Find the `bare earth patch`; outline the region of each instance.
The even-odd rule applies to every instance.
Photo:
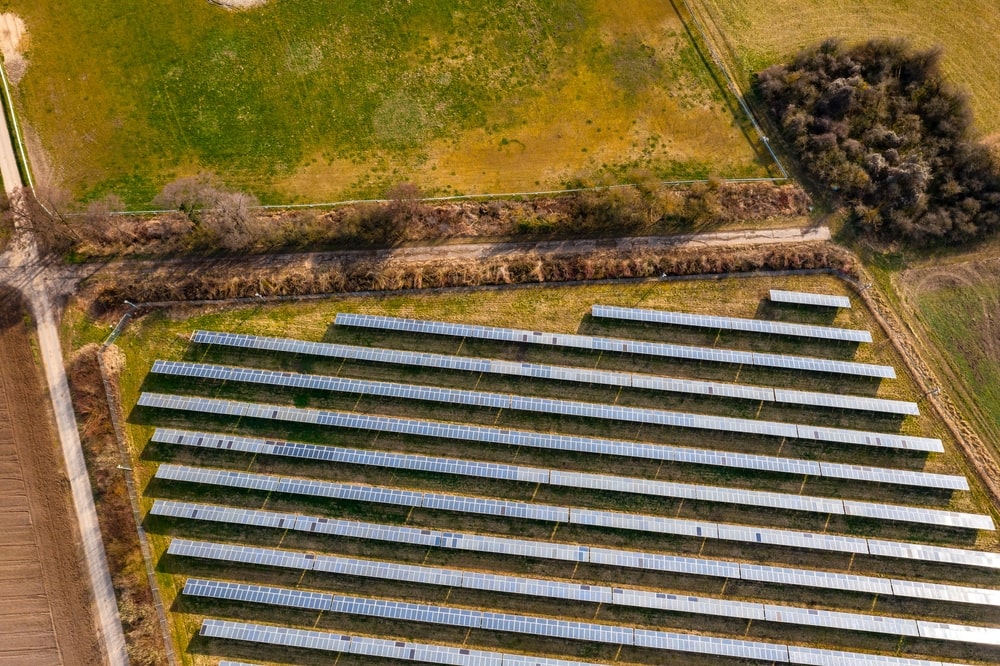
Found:
[[[219,5],[228,9],[247,9],[266,4],[267,0],[208,0],[213,4]]]
[[[22,54],[28,41],[23,20],[15,14],[7,12],[0,15],[0,52],[3,56],[4,64],[8,77],[12,84],[17,84],[23,76],[27,68],[27,62]]]

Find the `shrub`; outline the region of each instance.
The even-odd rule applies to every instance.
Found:
[[[967,97],[946,82],[939,69],[940,50],[913,51],[901,40],[875,40],[849,48],[834,39],[802,52],[790,64],[773,66],[757,74],[754,87],[766,104],[806,173],[850,208],[854,223],[885,238],[899,238],[918,243],[971,240],[1000,227],[1000,170],[985,145],[977,141]]]

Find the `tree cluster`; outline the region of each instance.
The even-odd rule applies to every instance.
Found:
[[[855,223],[882,236],[920,243],[966,241],[1000,228],[1000,170],[986,146],[977,140],[967,97],[948,84],[941,75],[939,50],[914,51],[900,40],[874,40],[851,48],[834,39],[802,52],[790,64],[773,66],[757,74],[755,88],[776,119],[785,139],[797,155],[805,172],[850,207]]]

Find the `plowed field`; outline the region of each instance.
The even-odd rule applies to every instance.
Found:
[[[69,488],[48,412],[45,390],[32,349],[21,300],[0,293],[0,666],[94,665],[103,663],[92,614],[77,530],[73,519]]]

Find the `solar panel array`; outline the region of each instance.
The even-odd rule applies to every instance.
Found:
[[[156,499],[150,513],[155,516],[288,530],[358,539],[558,561],[589,563],[618,568],[665,572],[717,578],[729,578],[797,587],[828,589],[979,605],[1000,606],[1000,590],[977,588],[799,568],[760,565],[701,557],[683,556],[477,534],[449,532],[429,529],[307,516],[294,514]],[[282,566],[268,561],[255,562],[272,566]],[[290,565],[300,569],[307,564]]]
[[[807,439],[828,442],[942,453],[943,447],[940,439],[748,419],[706,415],[644,408],[448,388],[356,379],[189,362],[156,360],[151,373],[225,381],[229,381],[436,402],[608,420],[766,436]]]
[[[868,331],[743,318],[695,314],[657,310],[600,305],[593,305],[591,313],[593,317],[703,328],[717,329],[785,336],[802,337],[835,341],[872,343],[872,336]]]
[[[967,480],[961,476],[759,455],[657,444],[516,430],[483,426],[454,424],[416,419],[362,415],[351,413],[326,411],[323,424],[329,426],[506,445],[668,461],[673,462],[737,468],[778,473],[826,477],[954,490],[968,490]],[[241,403],[212,399],[142,394],[139,405],[229,415],[243,415]],[[216,448],[240,446],[241,438],[214,438]],[[169,436],[184,438],[183,432],[165,430],[153,441],[170,442]],[[319,423],[306,415],[295,420]],[[275,419],[287,415],[282,407]],[[206,441],[213,436],[205,433]]]
[[[912,402],[816,392],[783,390],[768,387],[633,373],[472,357],[297,340],[292,339],[199,330],[191,336],[194,343],[273,352],[289,353],[372,362],[572,382],[628,387],[649,390],[761,401],[774,401],[783,403],[895,414],[919,415],[918,405]]]
[[[849,297],[832,295],[771,289],[769,293],[769,300],[774,302],[827,307],[832,307],[850,309],[851,303]]]
[[[950,625],[944,628],[940,624],[890,616],[751,602],[566,581],[497,574],[318,554],[307,557],[303,552],[174,539],[168,548],[169,554],[234,563],[285,562],[277,566],[348,576],[530,596],[740,619],[766,621],[865,632],[918,637],[931,637],[949,641],[995,644],[997,630],[969,625]],[[269,588],[264,586],[188,579],[183,593],[188,594],[328,611],[332,610],[333,595],[306,591]]]
[[[207,637],[251,642],[255,643],[388,658],[399,660],[455,666],[602,666],[594,663],[441,646],[437,645],[346,635],[278,626],[209,619],[205,619],[199,633]],[[958,666],[945,662],[839,651],[788,645],[786,649],[787,663],[812,666]],[[234,662],[221,662],[220,666],[245,666]]]
[[[273,455],[331,462],[441,473],[466,476],[647,495],[825,513],[846,514],[843,500],[692,484],[558,470],[373,450],[353,449],[279,440],[220,435],[211,433],[156,429],[151,441],[201,448],[223,449],[258,455]]]
[[[407,601],[231,581],[188,579],[183,594],[328,614],[411,622],[639,648],[632,656],[658,650],[796,664],[894,664],[898,666],[945,666],[944,662],[830,649],[873,645],[862,633],[895,637],[884,651],[934,654],[945,641],[1000,650],[1000,628],[954,623],[969,614],[969,606],[1000,608],[1000,590],[939,582],[954,569],[927,575],[931,580],[898,579],[906,560],[1000,571],[1000,555],[931,544],[863,538],[840,532],[911,523],[950,530],[993,530],[991,516],[932,508],[801,494],[809,476],[945,490],[969,490],[965,477],[888,468],[658,444],[228,400],[143,393],[139,406],[295,424],[618,457],[616,465],[572,470],[455,458],[203,432],[157,428],[152,442],[314,461],[574,489],[590,497],[588,508],[509,499],[497,490],[474,495],[403,488],[162,463],[155,478],[254,491],[399,507],[385,515],[413,516],[417,527],[156,499],[149,515],[295,533],[331,536],[350,556],[173,538],[167,550],[172,556],[210,558],[229,571],[233,563],[285,568],[291,581],[309,572],[352,577],[359,589],[421,585]],[[367,379],[362,366],[346,365],[346,377],[158,360],[152,372],[193,378],[576,417],[779,438],[884,449],[863,455],[888,457],[891,449],[928,453],[944,451],[940,439],[773,421],[702,414]],[[544,364],[198,331],[194,343],[402,366],[668,392],[824,409],[910,416],[920,414],[913,402]],[[892,367],[809,357],[340,313],[339,325],[564,348],[878,378],[896,377]],[[429,663],[504,666],[598,666],[587,663],[474,649],[481,635],[465,633],[473,648],[396,641],[385,636],[394,625],[368,621],[383,637],[358,637],[290,627],[205,620],[203,635],[374,657]],[[607,492],[844,517],[816,532],[617,511]],[[867,331],[594,305],[593,316],[850,342],[872,342]],[[431,549],[562,562],[561,579],[364,558],[367,543],[427,549],[424,560],[465,561],[465,557],[438,559]],[[616,530],[678,536],[695,547],[697,539],[792,548],[801,552],[736,547],[740,561],[552,541],[557,533],[589,541],[593,530]],[[764,487],[737,488],[617,475],[623,457],[796,475],[803,483],[788,479],[773,493],[775,478],[763,477]],[[580,620],[584,615],[559,609],[581,604],[631,608],[630,615],[612,611],[610,617],[649,618],[644,609],[745,622],[748,630],[726,637],[661,630],[679,621],[667,615],[657,627],[648,619]],[[490,595],[519,595],[547,600],[553,617],[493,611],[500,598],[475,609],[418,600],[448,598],[458,589]],[[618,586],[628,571],[656,572],[687,587],[685,576],[707,577],[719,596]],[[431,529],[442,516],[435,511],[502,517],[493,535]],[[747,639],[754,620],[800,627],[795,635],[816,648]],[[856,604],[829,592],[827,609],[782,604],[781,588],[860,594]],[[842,553],[829,570],[769,565],[770,557],[809,558],[808,551]],[[875,612],[879,598],[924,601],[931,615],[903,618]],[[895,561],[877,575],[854,573],[855,555]],[[527,530],[524,520],[550,523],[548,540],[522,539],[502,533]],[[762,600],[731,598],[727,580],[743,581],[735,590],[771,589]],[[589,566],[605,568],[615,582],[587,583]],[[566,533],[561,524],[584,526]],[[546,650],[566,652],[551,641]],[[443,596],[427,586],[449,589]],[[761,520],[775,524],[766,510]]]
[[[170,464],[159,465],[155,477],[160,479],[337,499],[555,522],[608,527],[619,529],[797,546],[807,540],[811,547],[848,552],[867,552],[864,540],[851,537],[626,513],[470,496],[407,490],[375,486]],[[692,499],[737,504],[748,504],[793,510],[832,513],[845,510],[843,501],[770,493],[691,486],[680,488],[683,484],[665,484],[657,487],[657,482],[566,472],[555,472],[558,485],[597,489],[613,489],[660,494],[669,487],[678,496]],[[974,529],[993,529],[992,518],[981,515],[855,502],[848,514],[950,527]]]
[[[876,378],[895,378],[895,370],[890,366],[885,366],[801,356],[783,355],[623,339],[543,332],[368,315],[337,313],[335,323],[339,325],[458,337],[464,337],[505,342],[535,344],[604,352],[628,353],[682,359],[687,360],[779,368],[803,371],[851,375]]]
[[[641,646],[650,648],[764,660],[787,661],[787,645],[672,632],[647,630],[612,624],[552,619],[540,616],[482,611],[452,606],[405,602],[375,598],[311,592],[286,588],[190,578],[182,591],[185,595],[381,618],[565,638],[573,640]],[[993,645],[997,639],[989,628],[966,625],[937,626],[940,624],[893,618],[844,613],[824,613],[818,610],[769,607],[769,621],[828,627],[853,631],[864,631]]]

